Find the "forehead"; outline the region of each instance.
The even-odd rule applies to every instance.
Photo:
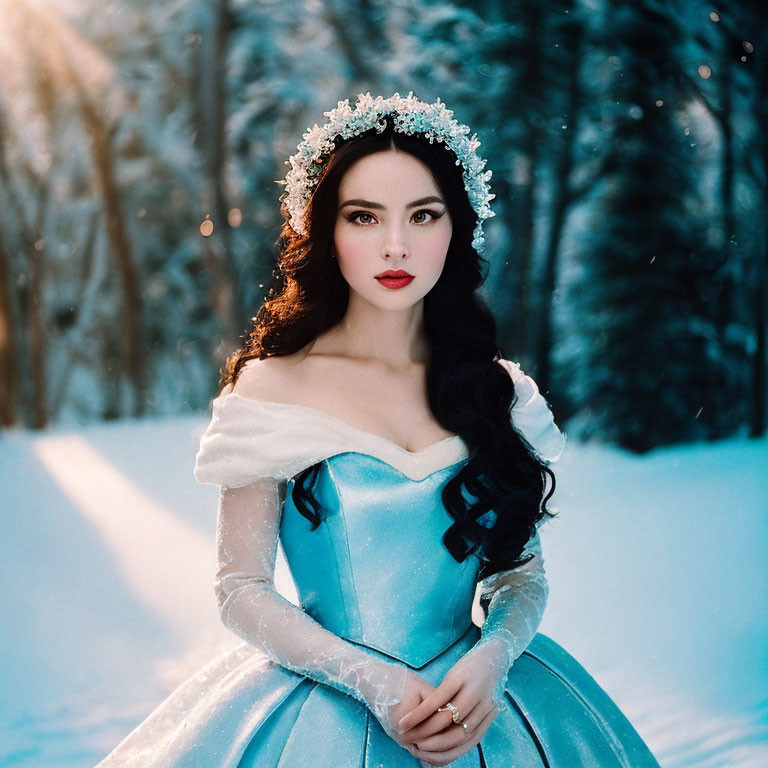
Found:
[[[409,195],[421,191],[434,193],[439,191],[428,165],[407,152],[389,149],[364,156],[351,165],[342,178],[338,194],[353,195],[364,192],[371,196],[374,189],[384,195]]]

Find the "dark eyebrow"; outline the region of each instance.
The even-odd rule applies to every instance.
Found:
[[[374,209],[384,209],[383,205],[378,203],[359,199],[352,199],[346,201],[339,206],[339,210],[347,206],[355,206]],[[429,203],[437,203],[444,204],[444,201],[440,198],[436,196],[426,196],[428,197],[421,198],[408,204],[406,208],[413,208],[428,204]]]

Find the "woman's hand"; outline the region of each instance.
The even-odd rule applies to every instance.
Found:
[[[398,732],[397,723],[404,715],[410,712],[428,697],[436,688],[412,670],[408,669],[403,697],[398,704],[389,707],[386,717],[377,718],[385,732],[404,748],[412,746],[402,741],[402,735]]]
[[[506,649],[498,640],[491,640],[470,650],[449,670],[438,687],[399,721],[394,721],[397,728],[402,731],[398,740],[417,758],[435,765],[446,765],[475,747],[481,740],[503,706],[502,693],[508,670]],[[459,711],[459,724],[452,723],[452,711],[436,711],[450,701]],[[467,723],[466,732],[460,722]]]

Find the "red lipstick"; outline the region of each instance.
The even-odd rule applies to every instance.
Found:
[[[414,278],[414,276],[403,270],[387,270],[374,277],[380,282],[380,283],[389,289],[396,289],[401,288],[409,284]]]

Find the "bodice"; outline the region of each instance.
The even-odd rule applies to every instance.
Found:
[[[314,530],[292,501],[293,479],[288,482],[280,524],[280,537],[302,608],[325,628],[350,641],[371,647],[417,668],[423,666],[463,635],[471,625],[471,610],[480,560],[473,554],[458,564],[441,541],[452,520],[442,504],[441,491],[466,458],[415,480],[380,459],[362,452],[346,451],[322,460],[312,493],[320,504],[322,523]]]
[[[470,457],[469,446],[456,434],[415,452],[319,410],[304,405],[253,400],[231,392],[214,399],[211,421],[202,437],[194,468],[197,480],[230,489],[253,484],[250,506],[243,506],[231,497],[220,530],[224,541],[215,585],[224,623],[245,639],[297,671],[330,664],[329,679],[338,679],[355,643],[420,669],[468,633],[480,561],[475,554],[458,563],[443,544],[442,537],[453,522],[442,502],[443,487]],[[556,461],[566,442],[536,384],[515,363],[499,359],[514,381],[516,398],[509,413],[513,426],[544,461]],[[312,489],[324,520],[316,529],[298,512],[291,497],[297,474],[316,465],[319,469]],[[303,610],[291,611],[274,589],[273,568],[278,537],[282,544]],[[334,648],[316,657],[316,648]],[[493,524],[492,516],[481,524]]]

